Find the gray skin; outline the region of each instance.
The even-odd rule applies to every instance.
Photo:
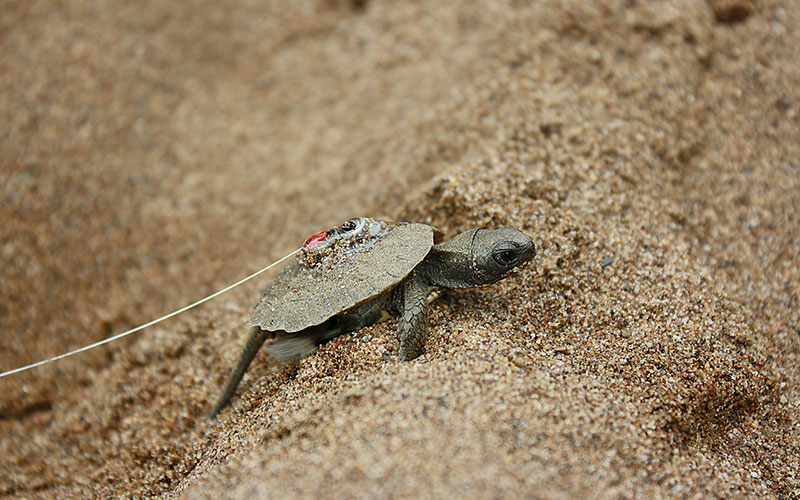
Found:
[[[493,284],[513,269],[532,259],[537,254],[533,241],[517,229],[508,227],[494,230],[472,229],[461,233],[448,242],[434,245],[434,240],[440,233],[432,227],[420,224],[396,224],[360,218],[328,231],[330,236],[355,221],[362,224],[383,224],[386,234],[376,238],[379,242],[356,256],[348,255],[340,268],[330,267],[322,271],[293,262],[268,286],[250,321],[251,327],[246,345],[220,399],[208,415],[212,419],[223,409],[233,395],[251,361],[267,339],[277,338],[266,350],[279,362],[299,359],[311,353],[320,345],[342,334],[394,317],[398,317],[399,358],[407,362],[422,354],[428,328],[428,303],[435,299],[442,288],[469,288]],[[350,289],[334,288],[341,281]]]

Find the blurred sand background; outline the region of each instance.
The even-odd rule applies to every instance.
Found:
[[[451,234],[472,227],[516,226],[532,236],[541,250],[535,262],[492,288],[446,293],[433,308],[428,352],[409,364],[384,359],[396,349],[392,321],[340,337],[294,367],[273,366],[263,353],[251,367],[230,407],[211,423],[204,418],[240,352],[263,277],[196,310],[110,346],[0,381],[0,496],[15,498],[502,498],[800,498],[800,182],[800,3],[790,0],[388,2],[305,1],[163,2],[3,2],[0,9],[0,371],[88,344],[183,306],[252,272],[296,248],[310,234],[358,214],[431,223]]]

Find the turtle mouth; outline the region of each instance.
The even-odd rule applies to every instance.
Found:
[[[524,267],[527,263],[534,259],[537,254],[537,249],[535,244],[531,238],[526,236],[529,239],[524,244],[520,245],[519,252],[515,264],[512,266],[515,268],[520,268]]]
[[[523,247],[520,259],[520,265],[524,264],[533,259],[537,254],[537,249],[535,243],[531,240]]]

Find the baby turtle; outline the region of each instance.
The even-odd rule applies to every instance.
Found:
[[[440,243],[442,235],[435,227],[417,223],[393,223],[363,217],[350,220],[338,227],[317,233],[308,238],[299,253],[266,288],[249,322],[251,328],[247,343],[221,397],[209,414],[213,419],[230,399],[258,350],[268,338],[278,338],[266,349],[276,360],[285,361],[302,358],[323,343],[339,335],[398,315],[399,358],[410,361],[421,354],[427,331],[428,303],[436,298],[441,288],[467,288],[492,284],[500,279],[510,270],[531,260],[536,254],[534,242],[517,229],[508,227],[495,230],[473,229],[464,232],[445,243]]]

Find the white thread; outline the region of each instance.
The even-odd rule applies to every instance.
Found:
[[[300,249],[297,249],[277,261],[241,280],[204,298],[171,313],[149,322],[103,340],[57,356],[8,371],[0,373],[0,378],[16,373],[24,371],[68,357],[83,352],[124,337],[177,315],[210,300],[251,279],[279,264],[297,253]]]

